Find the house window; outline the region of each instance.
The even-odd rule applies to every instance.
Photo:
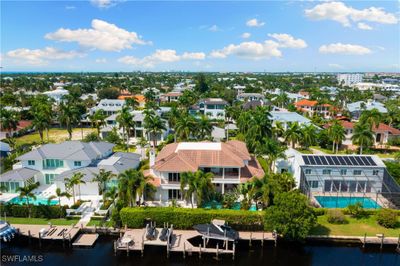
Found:
[[[309,175],[310,173],[311,175],[311,169],[305,169],[305,174]]]
[[[45,183],[48,184],[53,184],[54,182],[54,178],[58,175],[54,174],[45,174]]]
[[[361,175],[362,171],[360,170],[354,170],[353,173],[353,175]]]
[[[172,189],[168,190],[168,198],[169,200],[174,199],[181,199],[181,191],[177,189]]]
[[[168,181],[171,182],[180,182],[180,173],[168,173]]]
[[[347,173],[347,169],[341,169],[340,172],[341,175],[346,175]]]
[[[48,169],[62,167],[64,166],[63,160],[55,159],[45,159],[47,160],[43,160],[43,167],[44,169]]]
[[[378,176],[379,174],[379,170],[373,170],[373,175]]]
[[[74,166],[76,167],[80,167],[81,165],[81,161],[74,161]]]
[[[33,160],[28,160],[28,165],[30,166],[34,166],[35,165],[35,161]]]
[[[318,181],[309,181],[309,186],[312,188],[318,188]]]
[[[323,174],[326,175],[330,175],[331,174],[331,170],[329,169],[323,169]]]

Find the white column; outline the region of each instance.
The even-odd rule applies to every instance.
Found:
[[[224,194],[224,190],[225,184],[222,183],[221,186],[222,184],[222,194]]]
[[[225,176],[225,168],[222,168],[223,172],[222,170],[222,177],[224,180]]]

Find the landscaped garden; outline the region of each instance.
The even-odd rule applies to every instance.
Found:
[[[55,128],[51,128],[49,131],[48,138],[49,136],[49,142],[56,143],[60,143],[68,139],[69,135],[66,129]],[[33,133],[29,134],[19,137],[15,138],[16,142],[16,145],[19,146],[26,144],[31,144],[35,143],[40,144],[41,142],[40,136],[38,132]],[[72,140],[81,140],[82,138],[82,129],[83,131],[83,135],[84,137],[90,133],[95,131],[97,129],[89,128],[74,128],[73,132],[72,133]],[[47,135],[45,132],[44,136],[44,140],[47,141]]]

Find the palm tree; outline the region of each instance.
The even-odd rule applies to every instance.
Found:
[[[189,139],[193,132],[195,127],[196,122],[193,116],[186,114],[184,115],[183,115],[177,119],[175,129],[175,134],[179,136],[180,140],[182,140],[184,141]]]
[[[1,130],[12,131],[17,129],[18,123],[20,119],[17,113],[12,111],[9,111],[3,108],[0,108],[0,112]]]
[[[157,135],[161,133],[162,133],[163,130],[166,130],[165,121],[160,118],[160,116],[156,115],[154,111],[153,111],[145,115],[144,122],[144,127],[149,133],[153,138],[153,146],[157,148]]]
[[[276,121],[272,129],[273,133],[273,135],[274,135],[277,140],[278,138],[283,136],[285,131],[284,126],[284,124],[280,121]]]
[[[68,192],[64,191],[66,192],[61,192],[61,190],[62,189],[58,188],[56,190],[56,195],[53,195],[48,198],[48,204],[50,203],[52,199],[57,198],[58,198],[58,202],[59,202],[60,209],[62,208],[61,203],[61,197],[67,197],[69,200],[71,196]],[[60,213],[60,219],[61,217],[61,211]]]
[[[105,200],[105,196],[106,186],[107,182],[113,177],[116,175],[111,172],[112,171],[105,171],[104,169],[100,169],[99,173],[98,174],[94,174],[94,176],[92,180],[92,182],[97,182],[98,184],[99,194],[102,195],[103,195],[103,201]]]
[[[139,102],[137,100],[135,96],[134,97],[128,98],[125,99],[125,105],[133,110],[134,110],[139,106]]]
[[[257,146],[255,152],[258,155],[263,156],[267,156],[267,161],[269,169],[269,172],[273,172],[273,168],[275,161],[279,158],[284,158],[286,157],[285,153],[286,147],[282,145],[277,141],[273,139],[268,138],[264,138],[262,142],[258,145]]]
[[[145,192],[154,191],[154,186],[150,183],[151,177],[149,176],[144,176],[143,173],[134,169],[129,169],[119,175],[119,181],[118,186],[119,194],[120,198],[124,200],[131,207],[133,207],[138,199],[140,205],[140,199],[144,196]]]
[[[133,115],[130,112],[130,111],[128,107],[123,107],[117,116],[116,119],[116,120],[121,128],[122,127],[124,136],[126,141],[126,146],[127,152],[129,149],[129,141],[130,129],[135,127],[135,123],[133,119]]]
[[[373,109],[364,111],[363,112],[360,118],[360,120],[362,123],[366,123],[370,125],[372,127],[370,128],[378,127],[380,123],[383,119],[382,113],[380,113],[378,109],[374,108]]]
[[[113,205],[114,203],[115,205],[115,201],[118,196],[118,194],[117,187],[115,186],[111,187],[105,194],[105,198],[107,198],[111,200]]]
[[[338,153],[339,145],[345,138],[345,129],[341,123],[337,120],[334,120],[331,126],[329,127],[328,132],[328,133],[331,138],[333,142],[332,152]]]
[[[97,129],[97,133],[99,137],[100,135],[100,129],[104,124],[105,126],[105,120],[107,116],[106,115],[102,109],[99,109],[95,111],[95,113],[89,116],[89,120],[91,121],[93,127]]]
[[[367,123],[363,123],[357,122],[354,128],[354,133],[352,137],[353,144],[356,144],[360,146],[360,154],[362,154],[364,146],[369,146],[373,144],[374,140],[374,135],[371,129],[371,125]]]
[[[270,204],[270,200],[272,191],[270,182],[269,181],[269,177],[266,173],[262,178],[253,177],[249,182],[251,183],[252,194],[254,195],[254,199],[263,203],[264,207],[268,207]]]
[[[197,126],[196,128],[198,132],[198,136],[200,140],[209,139],[211,135],[212,131],[212,127],[213,128],[211,123],[207,116],[202,115],[200,119],[201,120],[198,120],[196,124]]]
[[[180,175],[180,187],[182,194],[186,201],[190,201],[192,208],[194,208],[194,197],[196,197],[197,206],[200,207],[205,199],[206,199],[208,195],[214,191],[214,186],[212,183],[213,174],[211,172],[205,173],[200,170],[193,172],[185,172]]]
[[[301,130],[299,125],[298,122],[293,122],[295,123],[290,123],[289,127],[286,130],[284,134],[284,137],[285,141],[291,144],[292,148],[295,148],[296,143],[301,139]]]
[[[69,101],[67,102],[61,102],[59,106],[59,118],[60,124],[66,127],[69,135],[69,141],[70,139],[71,141],[72,137],[73,126],[79,122],[80,120],[80,114],[79,110],[76,105]]]
[[[31,217],[31,207],[29,201],[30,197],[31,198],[34,200],[36,200],[36,195],[32,191],[39,187],[40,183],[38,182],[31,184],[23,186],[25,187],[20,187],[16,190],[20,192],[19,197],[20,199],[25,198],[27,203],[29,213],[28,215],[30,219]]]
[[[34,127],[39,133],[41,140],[42,144],[43,142],[43,134],[45,130],[47,133],[47,140],[49,140],[49,134],[48,134],[52,119],[53,115],[52,104],[52,102],[47,96],[43,95],[38,95],[33,99],[32,104],[30,111],[31,114],[34,118],[32,122],[32,123]]]
[[[305,148],[308,149],[314,142],[315,144],[315,137],[317,133],[316,127],[312,124],[306,124],[308,125],[303,125],[300,130],[301,130],[301,136],[302,138],[301,143],[304,144]]]
[[[84,177],[84,174],[80,172],[77,172],[73,174],[71,178],[65,178],[64,181],[67,188],[71,188],[73,193],[72,193],[74,205],[76,203],[75,198],[75,186],[78,186],[78,190],[80,191],[80,187],[81,184],[85,184],[86,182],[81,179]],[[80,192],[79,193],[79,198],[80,196]]]

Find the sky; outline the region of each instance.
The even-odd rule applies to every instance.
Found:
[[[99,0],[83,1],[15,1],[1,1],[1,71],[66,71],[70,72],[93,71],[201,71],[279,72],[290,71],[344,72],[371,71],[400,72],[400,36],[399,17],[400,1],[281,1],[148,1]]]

